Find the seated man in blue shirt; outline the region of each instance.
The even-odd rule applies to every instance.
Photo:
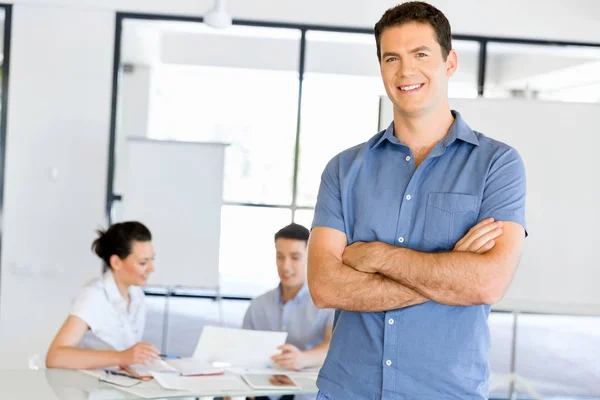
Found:
[[[304,368],[319,367],[323,364],[328,350],[330,341],[334,314],[333,310],[317,308],[311,299],[306,281],[308,229],[303,226],[293,223],[278,231],[275,235],[276,261],[280,282],[278,287],[258,297],[252,301],[246,313],[243,324],[244,329],[275,331],[288,331],[287,343],[280,348],[281,354],[272,357],[273,361],[277,366],[292,370],[300,370]]]
[[[449,109],[448,83],[458,67],[458,56],[452,47],[450,24],[441,11],[425,2],[408,2],[389,9],[375,26],[376,47],[383,83],[394,108],[393,122],[388,127],[363,143],[342,152],[330,161],[322,175],[309,246],[308,279],[312,296],[317,306],[337,309],[335,328],[327,358],[318,378],[319,400],[405,399],[416,400],[483,400],[488,398],[490,335],[487,320],[491,305],[500,300],[507,291],[518,264],[526,235],[525,214],[526,185],[524,163],[515,149],[471,129],[458,112]],[[493,246],[483,251],[477,247],[463,246],[473,226],[486,221],[493,230],[501,228],[502,233],[493,240]],[[345,132],[327,132],[341,135]]]

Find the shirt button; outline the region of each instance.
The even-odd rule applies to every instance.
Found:
[[[404,238],[403,237],[399,237],[398,240],[399,243],[403,243],[404,242]]]
[[[407,161],[407,162],[411,160],[411,157],[410,156],[406,156],[405,160]]]
[[[407,195],[406,198],[406,200],[410,201],[412,198],[412,196],[411,195]]]
[[[391,366],[392,363],[391,360],[387,360],[386,363],[387,366]]]
[[[390,318],[388,321],[389,324],[392,325],[394,324],[394,319]]]

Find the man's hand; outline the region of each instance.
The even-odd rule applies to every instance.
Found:
[[[490,250],[495,246],[495,239],[499,237],[502,233],[502,229],[503,225],[502,221],[496,221],[495,223],[493,218],[487,218],[471,228],[464,237],[459,240],[454,247],[453,251],[460,251],[481,254],[485,253]]]
[[[378,273],[377,265],[372,261],[379,260],[378,254],[382,249],[388,245],[381,242],[355,242],[345,248],[343,255],[342,262],[346,265],[353,268],[358,271],[366,273]]]
[[[282,368],[293,370],[300,370],[304,368],[308,365],[308,361],[306,358],[304,353],[296,347],[290,344],[286,344],[278,347],[278,349],[282,351],[282,353],[278,355],[272,356],[271,358],[276,365]]]
[[[495,239],[501,235],[503,223],[500,221],[495,222],[492,217],[482,221],[470,229],[465,236],[458,241],[453,250],[481,254],[485,253],[490,250],[495,246]],[[381,242],[355,242],[345,248],[343,255],[343,263],[353,268],[358,271],[366,273],[377,273],[382,259],[380,255],[384,253],[385,248],[391,246]]]

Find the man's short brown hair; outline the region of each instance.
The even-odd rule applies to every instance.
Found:
[[[441,11],[428,3],[417,1],[411,1],[396,6],[387,10],[376,24],[374,28],[377,48],[377,56],[379,61],[381,61],[381,37],[384,30],[389,27],[400,26],[407,23],[414,22],[428,24],[433,28],[437,36],[437,40],[441,47],[444,61],[452,48],[451,39],[451,28],[448,20]]]

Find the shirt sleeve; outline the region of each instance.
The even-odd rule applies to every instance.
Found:
[[[90,287],[85,287],[75,299],[72,307],[71,314],[80,318],[88,325],[93,332],[98,330],[102,325],[103,312],[107,306],[105,298],[102,295],[97,289]]]
[[[326,309],[327,316],[326,317],[326,327],[331,326],[332,326],[334,322],[335,310],[331,309]]]
[[[339,156],[335,156],[328,164],[322,174],[312,226],[313,228],[318,226],[329,227],[340,231],[345,232],[345,226],[343,217],[340,185],[339,172]]]
[[[520,224],[525,230],[527,236],[527,230],[525,216],[526,192],[526,174],[524,164],[519,154],[515,149],[510,148],[503,153],[493,162],[486,180],[478,221],[492,217],[496,220],[514,222]]]
[[[253,320],[253,316],[254,302],[251,302],[245,314],[242,326],[242,329],[256,330],[256,328]]]

